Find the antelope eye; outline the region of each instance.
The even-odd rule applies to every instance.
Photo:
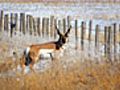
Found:
[[[62,43],[65,44],[66,42],[66,40],[64,39],[62,39]]]

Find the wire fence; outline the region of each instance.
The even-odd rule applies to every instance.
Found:
[[[5,32],[10,33],[10,37],[12,38],[15,33],[16,32],[20,32],[24,34],[24,35],[29,34],[32,36],[35,35],[37,35],[41,37],[46,37],[44,36],[50,37],[54,37],[55,40],[57,36],[57,33],[55,29],[55,26],[57,26],[61,31],[62,29],[64,34],[70,26],[71,25],[72,25],[73,33],[71,34],[74,34],[75,46],[75,48],[78,48],[78,43],[75,42],[79,42],[80,43],[79,47],[80,46],[82,51],[85,50],[85,46],[87,45],[90,46],[92,41],[93,43],[94,41],[94,50],[98,51],[100,54],[100,52],[104,52],[104,55],[110,58],[113,53],[115,56],[120,52],[119,46],[120,48],[120,24],[118,28],[117,26],[119,25],[117,23],[113,23],[108,25],[103,28],[105,29],[101,29],[100,25],[95,25],[95,29],[94,30],[92,24],[92,20],[90,21],[89,22],[88,26],[86,25],[86,21],[77,22],[80,20],[71,20],[70,16],[61,20],[57,20],[54,15],[49,18],[44,18],[37,17],[39,18],[34,18],[33,16],[29,15],[25,15],[25,13],[20,13],[19,18],[17,14],[12,13],[10,17],[8,16],[10,15],[4,15],[4,11],[1,11],[0,24],[0,30],[1,32]],[[100,51],[100,45],[102,42],[104,47],[103,51]],[[101,32],[103,32],[103,39],[100,38]],[[88,32],[87,37],[86,39],[86,31]],[[71,22],[74,22],[74,25],[71,24]],[[79,26],[78,23],[81,23]],[[94,35],[92,34],[94,31]],[[113,58],[116,59],[116,57]],[[119,41],[118,39],[119,36]],[[116,50],[118,50],[119,48],[119,51]],[[86,42],[87,40],[87,44]],[[113,47],[113,51],[112,49]],[[92,50],[91,48],[90,50]],[[95,38],[92,38],[93,37]]]

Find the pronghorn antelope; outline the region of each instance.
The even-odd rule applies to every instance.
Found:
[[[34,65],[37,61],[39,58],[41,54],[49,54],[52,59],[53,60],[57,60],[56,56],[55,58],[55,53],[57,52],[61,53],[59,52],[63,52],[61,51],[63,50],[65,45],[66,45],[67,42],[68,44],[68,35],[71,29],[71,26],[70,26],[66,33],[64,35],[60,33],[59,29],[56,27],[55,27],[59,36],[59,37],[58,41],[49,42],[42,44],[31,45],[24,50],[24,53],[21,59],[21,65],[23,74],[24,72],[25,67],[29,65],[29,67],[33,72],[34,70]]]

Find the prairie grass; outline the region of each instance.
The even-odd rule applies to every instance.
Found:
[[[21,75],[20,72],[15,75],[16,76],[10,76],[8,71],[1,76],[0,81],[0,88],[3,90],[41,90],[89,90],[99,90],[97,89],[106,90],[119,90],[120,88],[120,63],[118,62],[109,62],[105,60],[99,63],[96,61],[95,60],[91,62],[88,60],[83,61],[85,62],[81,62],[78,59],[76,63],[71,65],[67,65],[67,67],[64,67],[64,61],[58,62],[60,61],[56,62],[53,63],[51,68],[48,69],[43,72],[39,73],[38,74],[36,70],[36,73],[30,72],[25,75]]]
[[[27,37],[24,39],[18,38],[18,36],[15,40],[14,37],[9,42],[7,37],[7,35],[5,39],[4,37],[4,41],[1,41],[0,50],[2,51],[0,52],[1,54],[3,50],[3,56],[6,52],[6,57],[1,59],[0,62],[0,89],[3,90],[89,90],[99,90],[97,89],[104,90],[120,90],[120,62],[114,62],[116,61],[111,62],[107,60],[105,59],[107,58],[97,57],[100,58],[100,61],[99,61],[94,58],[91,60],[92,59],[86,56],[86,52],[82,52],[77,54],[74,53],[74,50],[70,49],[68,55],[66,52],[66,55],[58,60],[58,62],[50,62],[51,67],[44,70],[42,71],[44,72],[39,72],[39,70],[36,70],[36,74],[31,71],[24,75],[21,75],[21,70],[16,68],[20,65],[20,60],[18,56],[22,56],[21,55],[24,49],[25,45],[29,44],[28,42],[30,41]],[[13,46],[12,50],[18,52],[19,55],[13,55],[11,56],[8,54],[12,52],[9,49],[10,46]],[[37,38],[30,39],[32,43],[32,41],[37,42]],[[8,43],[5,45],[2,43],[4,42]],[[21,40],[21,44],[16,42],[20,42]],[[15,43],[10,43],[13,42]],[[42,63],[38,64],[39,65]]]

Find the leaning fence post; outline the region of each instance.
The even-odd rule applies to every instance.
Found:
[[[81,45],[83,51],[84,49],[84,38],[86,26],[86,23],[82,21],[82,23],[81,30],[82,28],[81,37]]]
[[[116,42],[117,44],[117,26],[115,22],[113,26],[114,28],[114,59],[116,60],[117,47]]]
[[[0,22],[0,31],[4,31],[4,11],[1,11],[1,15]]]

